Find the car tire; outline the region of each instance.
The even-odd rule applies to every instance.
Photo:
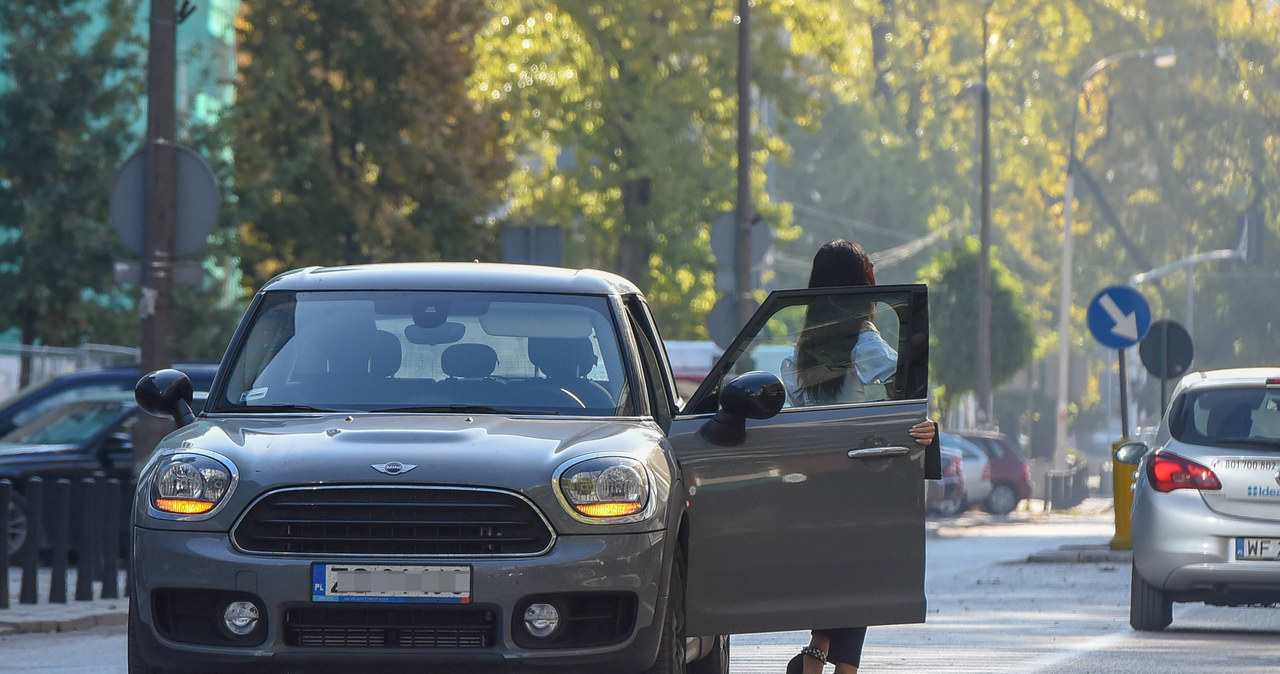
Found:
[[[729,635],[717,635],[714,639],[711,652],[700,659],[688,665],[686,669],[687,674],[729,674],[730,650],[730,644]]]
[[[1166,594],[1143,580],[1134,567],[1131,572],[1130,624],[1135,631],[1161,631],[1172,622],[1172,601]]]
[[[952,517],[958,515],[962,510],[962,499],[944,499],[939,502],[936,507],[936,512],[940,515],[946,517]]]
[[[1003,515],[1012,512],[1017,506],[1021,499],[1018,493],[1011,485],[1002,483],[994,486],[992,491],[987,498],[985,506],[987,511],[993,514]]]
[[[19,566],[25,558],[26,551],[30,545],[34,544],[29,525],[26,501],[22,495],[12,492],[6,519],[6,540],[8,545],[10,564]]]
[[[668,596],[657,658],[645,674],[684,674],[686,670],[685,660],[686,654],[684,573],[685,569],[683,550],[677,547],[671,571],[668,589]]]

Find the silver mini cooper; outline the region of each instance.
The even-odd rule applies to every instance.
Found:
[[[926,416],[928,321],[924,286],[778,291],[769,296],[687,403],[680,397],[652,313],[634,284],[608,273],[511,265],[397,264],[297,270],[277,277],[257,292],[225,355],[201,414],[190,415],[190,383],[173,369],[151,373],[137,384],[138,403],[152,414],[172,415],[182,426],[160,443],[140,478],[134,509],[128,671],[447,671],[726,672],[730,633],[924,621],[924,506],[921,485],[927,452],[907,435]],[[854,327],[873,323],[898,353],[886,400],[793,408],[778,377],[812,301]]]
[[[1131,588],[1130,623],[1135,630],[1159,631],[1171,624],[1173,602],[1200,602],[1222,606],[1271,605],[1280,602],[1280,367],[1197,372],[1184,376],[1176,388],[1150,452],[1146,443],[1130,442],[1117,448],[1117,460],[1138,466],[1132,511],[1133,562]]]

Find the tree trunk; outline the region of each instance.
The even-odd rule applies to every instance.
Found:
[[[646,289],[649,266],[649,259],[653,251],[653,242],[649,234],[649,223],[646,216],[650,199],[650,181],[647,177],[627,181],[623,187],[623,201],[624,231],[618,242],[616,269],[616,273],[636,283],[642,291]]]

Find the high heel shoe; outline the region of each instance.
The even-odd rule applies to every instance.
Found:
[[[803,674],[804,668],[804,660],[805,656],[811,657],[819,661],[825,665],[827,661],[827,653],[819,649],[811,647],[806,647],[801,649],[800,653],[793,657],[787,664],[785,674]]]

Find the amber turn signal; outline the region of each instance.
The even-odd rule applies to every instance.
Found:
[[[209,502],[201,501],[178,499],[167,499],[161,498],[155,500],[154,504],[157,509],[170,513],[181,514],[200,514],[208,511],[213,508],[214,504]]]

